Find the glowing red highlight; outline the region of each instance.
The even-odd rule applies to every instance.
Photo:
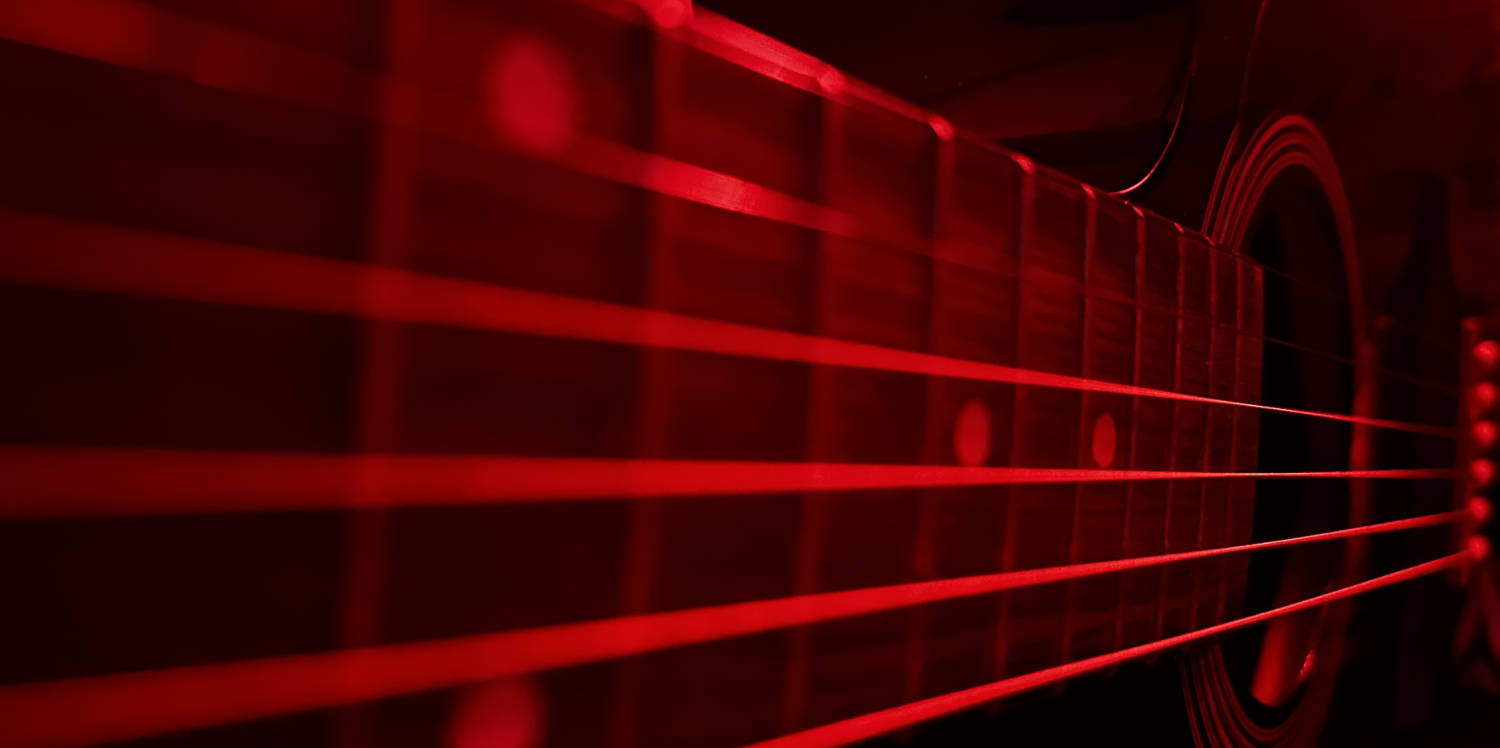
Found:
[[[105,742],[364,701],[427,690],[522,675],[526,673],[962,597],[1217,556],[1461,522],[1465,512],[1450,512],[1312,535],[1239,546],[857,590],[817,594],[405,644],[0,687],[0,724],[10,725],[7,746],[35,746]],[[984,701],[1032,688],[1279,615],[1272,611],[1192,633],[985,686]],[[1472,550],[1328,594],[1346,596],[1460,564],[1480,552]],[[846,722],[811,731],[817,735],[848,735]],[[1338,598],[1325,595],[1297,605],[1309,607]],[[873,735],[931,717],[923,717],[866,734]],[[111,708],[120,702],[133,704],[129,711]],[[807,732],[781,740],[806,740]],[[1283,613],[1304,609],[1293,606],[1277,610]],[[953,703],[951,694],[936,703]]]
[[[1091,430],[1090,453],[1095,465],[1101,468],[1108,468],[1114,459],[1117,443],[1117,435],[1115,423],[1112,415],[1106,412],[1100,414],[1095,420]]]
[[[699,318],[345,262],[146,233],[0,210],[11,236],[0,250],[0,279],[33,284],[350,315],[369,318],[496,330],[525,334],[866,369],[1117,394],[1236,407],[1326,419],[1452,438],[1454,430],[1443,426],[1273,406],[1168,391]]]
[[[829,67],[817,74],[816,79],[819,88],[827,94],[832,95],[837,95],[843,92],[847,86],[847,79],[841,72],[836,69]]]
[[[790,493],[1019,484],[1088,483],[1157,480],[1253,478],[1264,479],[1452,479],[1449,468],[1297,472],[1224,472],[1115,470],[820,463],[356,454],[194,452],[165,450],[10,448],[0,449],[0,474],[6,475],[0,517],[81,516],[187,512],[227,512],[352,507],[482,504],[522,501],[562,501],[607,498],[630,499],[772,493]]]
[[[754,211],[758,204],[754,198],[748,195],[749,187],[753,187],[753,185],[724,182],[710,184],[705,188],[701,182],[693,182],[689,180],[670,180],[675,181],[678,185],[675,189],[691,191],[695,189],[703,191],[698,194],[700,200],[717,201],[712,204],[720,204],[735,210],[748,213]],[[526,143],[529,136],[516,134],[528,132],[527,127],[516,128],[512,126],[504,129],[507,134],[519,142]],[[541,145],[535,145],[538,142],[546,141],[544,137],[541,141],[534,139],[531,140],[534,150],[544,151],[554,147],[546,145],[545,142]],[[385,468],[382,466],[372,464],[370,469],[376,474],[380,474]],[[1303,411],[1301,413],[1308,415],[1317,415],[1320,417],[1339,417],[1331,414],[1319,414]],[[660,17],[656,17],[657,23],[664,25],[676,25],[675,23],[664,21]],[[937,125],[934,122],[933,127],[935,131],[941,138],[942,134],[938,129]],[[1244,404],[1239,404],[1244,407],[1265,407],[1252,404]],[[529,131],[534,135],[539,129],[533,126]],[[548,111],[546,106],[542,106],[539,111],[543,113]],[[1353,475],[1353,473],[1340,473],[1339,476],[1348,476]],[[541,127],[540,131],[544,133],[548,132],[547,127]],[[1394,476],[1383,475],[1378,477],[1411,477],[1409,476]],[[838,90],[843,90],[842,81],[838,86]],[[874,466],[877,467],[905,467],[903,466]],[[659,8],[669,3],[662,3],[656,6]],[[1049,384],[1041,386],[1063,386],[1057,385]],[[544,122],[548,119],[544,117],[540,120]],[[1096,460],[1099,452],[1095,451]],[[834,466],[838,468],[846,467],[848,466]],[[680,185],[691,185],[686,188]],[[1097,441],[1098,435],[1096,431],[1095,436]],[[713,480],[722,480],[722,478],[716,478]],[[725,189],[717,189],[722,186]],[[609,469],[615,469],[612,465]],[[1198,477],[1196,473],[1191,475]],[[1299,412],[1297,411],[1285,411],[1288,412]],[[898,354],[906,352],[895,352]],[[1378,476],[1365,476],[1368,477],[1376,477]],[[536,114],[535,110],[532,114]]]
[[[1475,484],[1481,487],[1488,486],[1494,478],[1495,472],[1495,465],[1491,460],[1483,458],[1473,460],[1470,464],[1470,475]]]
[[[1481,497],[1471,497],[1467,507],[1470,514],[1475,525],[1483,525],[1489,519],[1492,514],[1492,507],[1489,501]]]
[[[229,90],[357,117],[369,115],[368,97],[370,87],[411,85],[409,81],[376,79],[345,62],[232,29],[127,0],[54,0],[55,13],[32,13],[26,5],[9,15],[0,4],[0,36],[29,44]],[[777,40],[709,12],[695,12],[689,0],[639,0],[648,13],[659,9],[669,23],[678,11],[664,6],[675,1],[686,14],[690,32],[673,36],[694,47],[768,77],[805,90],[821,89],[829,95],[844,93],[852,86],[843,74],[820,61]],[[863,102],[924,122],[932,115],[870,86],[858,86]],[[472,141],[468,132],[455,123],[423,120],[413,112],[401,112],[398,119],[381,122],[402,127],[428,127],[446,137]],[[203,75],[203,69],[217,67],[193,55],[159,55],[161,48],[196,50],[212,63],[221,49],[232,48],[236,59],[231,74]],[[586,168],[582,171],[653,190],[652,186],[630,179],[620,164],[604,169]],[[659,155],[635,152],[618,144],[593,142],[601,151],[630,152],[630,161],[661,159]],[[973,141],[1017,160],[1022,170],[1034,171],[1033,163],[983,141]],[[133,33],[95,33],[94,28],[130,28]],[[108,19],[97,24],[71,23],[71,18]],[[611,4],[586,3],[608,13],[618,15]],[[575,170],[589,159],[560,164]],[[278,71],[298,70],[296,77],[278,75]],[[438,99],[438,91],[423,92]]]
[[[1304,680],[1314,671],[1316,663],[1316,650],[1309,650],[1303,660],[1299,669],[1298,678],[1299,682]]]
[[[937,115],[934,115],[929,118],[929,124],[937,137],[943,140],[952,140],[955,134],[954,127],[947,119]]]
[[[190,80],[197,83],[353,116],[368,116],[368,92],[372,85],[409,85],[401,80],[376,81],[346,63],[145,5],[111,0],[57,0],[58,13],[40,14],[24,10],[8,15],[0,4],[0,36],[85,57]],[[598,139],[579,136],[580,98],[566,63],[541,39],[523,40],[519,50],[503,44],[492,59],[487,84],[487,115],[494,135],[520,149],[554,157],[565,168],[689,200],[844,236],[855,232],[851,221],[836,212],[733,177]],[[691,13],[691,4],[681,0],[695,31],[716,43],[701,45],[707,51],[787,83],[812,88],[811,79],[826,71],[826,82],[842,91],[844,76],[811,57],[711,13]],[[203,78],[199,59],[189,55],[162,55],[139,39],[158,39],[162,46],[211,51],[223,47],[233,48],[241,57],[235,75]],[[454,123],[433,121],[407,111],[404,119],[385,123],[405,127],[425,127],[444,136],[474,142],[470,133]],[[142,29],[136,37],[89,32],[96,25],[71,23],[70,18],[106,19],[97,25]],[[730,182],[740,183],[726,193],[740,197],[722,204],[712,200]],[[287,69],[300,70],[296,78],[274,74]],[[662,8],[653,1],[646,10]]]
[[[486,79],[487,110],[491,127],[499,138],[527,151],[547,154],[560,152],[576,139],[579,129],[580,106],[576,85],[566,60],[552,45],[540,38],[516,38],[498,45],[491,54]]]
[[[676,28],[688,22],[693,17],[693,9],[690,0],[640,0],[640,4],[646,11],[654,23],[661,28],[668,29]]]
[[[1473,390],[1474,400],[1477,407],[1481,410],[1487,410],[1493,407],[1498,399],[1500,399],[1500,389],[1495,384],[1488,382],[1482,382],[1474,386]]]
[[[534,681],[522,678],[507,678],[496,682],[471,688],[457,699],[448,727],[448,748],[532,748],[542,744],[545,702]]]
[[[1469,538],[1466,547],[1468,555],[1473,561],[1480,561],[1489,557],[1491,547],[1488,539],[1480,535],[1474,535]]]
[[[666,195],[742,214],[756,216],[839,236],[870,238],[862,234],[856,221],[846,213],[788,195],[740,178],[655,154],[647,153],[599,139],[586,138],[563,160],[569,169]],[[889,242],[889,237],[878,237],[878,241]]]
[[[954,448],[957,459],[960,465],[972,467],[984,464],[989,458],[992,423],[989,410],[983,402],[977,399],[971,399],[963,404],[958,411],[954,428]]]
[[[1500,429],[1494,421],[1482,420],[1476,422],[1472,428],[1472,437],[1476,446],[1481,449],[1487,449],[1493,446],[1500,435]]]
[[[1102,670],[1172,648],[1264,622],[1280,616],[1314,608],[1371,591],[1465,565],[1481,557],[1473,550],[1467,553],[1455,554],[1256,614],[1152,642],[964,690],[872,713],[755,744],[751,748],[829,748],[846,745],[1019,693],[1044,687],[1081,675]]]
[[[693,40],[698,48],[772,79],[808,91],[815,91],[818,74],[829,66],[825,63],[785,43],[711,12],[694,12],[689,29],[697,38]]]
[[[1500,344],[1493,340],[1485,340],[1476,344],[1472,350],[1472,354],[1474,358],[1483,368],[1488,369],[1494,367],[1498,360],[1500,362]]]

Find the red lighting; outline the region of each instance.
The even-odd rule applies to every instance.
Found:
[[[1113,417],[1107,412],[1099,415],[1094,422],[1091,439],[1091,455],[1096,466],[1107,469],[1113,461],[1116,452],[1117,432]]]
[[[830,95],[836,95],[844,91],[847,85],[847,81],[844,75],[839,71],[830,67],[818,74],[816,79],[819,86],[824,92]]]
[[[681,26],[692,18],[692,6],[690,0],[641,0],[641,5],[647,12],[656,25],[664,29],[676,28]]]
[[[1475,345],[1472,352],[1474,358],[1481,366],[1487,369],[1492,368],[1500,359],[1500,344],[1493,340],[1484,340]]]
[[[1474,386],[1473,392],[1475,403],[1480,410],[1487,410],[1494,406],[1497,400],[1500,399],[1500,391],[1495,384],[1488,382],[1482,382]]]
[[[174,238],[117,228],[64,222],[38,215],[0,210],[11,240],[0,246],[0,278],[23,283],[344,314],[370,318],[508,331],[527,334],[778,360],[1156,398],[1312,417],[1452,438],[1453,428],[1431,424],[1292,408],[1192,394],[1020,368],[541,293],[495,285],[257,249]]]
[[[1470,475],[1476,485],[1483,487],[1488,486],[1494,477],[1495,471],[1495,465],[1490,459],[1480,458],[1472,461],[1470,465]]]
[[[1488,558],[1490,551],[1490,543],[1485,537],[1478,535],[1472,535],[1467,542],[1467,550],[1470,560],[1477,562]]]
[[[579,128],[579,103],[575,84],[567,62],[551,44],[538,38],[518,38],[497,46],[491,57],[487,78],[487,97],[490,125],[498,137],[526,151],[548,154],[562,151],[576,138]]]
[[[1468,503],[1468,510],[1476,525],[1482,525],[1488,520],[1492,513],[1492,506],[1487,500],[1481,497],[1471,497]]]
[[[16,165],[0,198],[0,287],[9,320],[3,381],[15,413],[0,421],[0,546],[18,584],[4,584],[11,649],[0,685],[0,748],[41,748],[139,741],[525,748],[560,745],[832,748],[871,739],[924,740],[911,726],[1019,694],[1117,700],[1100,708],[1021,702],[937,727],[949,736],[982,727],[1015,744],[1121,742],[1109,720],[1164,708],[1178,721],[1135,720],[1205,745],[1312,741],[1333,701],[1339,675],[1405,673],[1370,660],[1419,628],[1350,599],[1416,578],[1450,571],[1452,596],[1490,583],[1486,532],[1500,473],[1500,315],[1475,280],[1494,276],[1454,253],[1353,251],[1371,209],[1389,208],[1392,237],[1429,215],[1421,190],[1350,202],[1318,128],[1339,144],[1351,189],[1411,172],[1420,158],[1381,159],[1391,138],[1348,138],[1359,117],[1280,115],[1282,78],[1331,87],[1295,38],[1235,8],[1024,8],[987,12],[697,0],[218,2],[26,0],[0,8],[11,117],[0,117]],[[1296,699],[1262,698],[1257,652]],[[1248,92],[1254,105],[1237,124],[1220,114]],[[1105,739],[1071,739],[1068,718]],[[1090,673],[1112,687],[1064,683]]]
[[[1316,665],[1316,650],[1308,650],[1299,669],[1298,677],[1299,681],[1304,680],[1312,673]]]
[[[981,400],[971,399],[963,404],[958,412],[954,428],[954,448],[959,464],[972,467],[983,464],[988,460],[990,448],[991,428],[991,420],[989,410]]]
[[[1248,545],[783,598],[469,636],[264,659],[0,686],[0,723],[9,726],[6,745],[35,746],[104,742],[356,702],[482,681],[829,620],[1000,591],[1211,557],[1448,524],[1462,519],[1464,512],[1450,512]],[[1034,689],[1184,644],[1457,566],[1483,556],[1477,535],[1467,551],[1264,612],[1175,636],[776,739],[771,745],[841,745],[1022,691]],[[522,734],[530,698],[520,686],[502,686],[497,692],[475,695],[482,707],[500,706],[503,735]],[[469,724],[461,706],[454,727]],[[493,723],[481,721],[478,731],[487,736]],[[134,709],[109,708],[127,702]],[[90,721],[69,717],[89,713]]]
[[[474,687],[458,698],[448,726],[448,748],[532,748],[542,743],[545,703],[534,682],[523,678],[508,678],[490,684]]]
[[[906,727],[1019,693],[1038,689],[1085,674],[1102,670],[1188,643],[1268,621],[1277,617],[1311,609],[1377,589],[1455,568],[1483,557],[1485,552],[1471,541],[1469,552],[1452,555],[1321,594],[1298,602],[1160,640],[963,690],[840,721],[755,744],[750,748],[834,748],[896,731]]]
[[[954,136],[955,132],[953,126],[947,119],[937,115],[934,115],[929,118],[929,123],[937,137],[943,140],[951,140]]]
[[[1500,427],[1494,421],[1482,420],[1475,423],[1472,428],[1472,437],[1477,447],[1481,449],[1487,449],[1493,446],[1500,435]]]
[[[840,463],[502,457],[443,455],[328,455],[308,453],[236,453],[147,450],[0,448],[0,474],[6,475],[5,501],[0,502],[0,517],[119,515],[193,511],[224,512],[352,507],[487,504],[517,502],[590,500],[602,497],[630,499],[676,497],[709,501],[713,496],[999,485],[1028,485],[1198,479],[1364,479],[1397,480],[1452,479],[1453,470],[1445,468],[1278,472],[1188,471]]]

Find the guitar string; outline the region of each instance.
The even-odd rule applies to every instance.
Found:
[[[701,51],[771,78],[821,96],[832,98],[842,95],[861,103],[909,119],[922,122],[930,121],[935,115],[858,81],[849,81],[836,95],[817,83],[832,71],[843,80],[842,73],[826,63],[762,33],[710,12],[695,14],[681,30],[668,29],[660,31]],[[1389,324],[1426,343],[1451,351],[1457,350],[1452,342],[1430,337],[1420,327],[1391,317]],[[1015,154],[982,137],[961,137],[964,143],[1010,159],[1019,158]],[[1273,273],[1312,287],[1322,293],[1334,293],[1348,306],[1347,297],[1278,269],[1265,268]],[[1211,243],[1212,248],[1237,259],[1249,259]],[[601,7],[591,0],[577,0],[587,5]],[[798,72],[801,78],[786,75],[787,70]]]
[[[634,346],[1092,392],[1251,409],[1450,438],[1456,438],[1454,427],[1238,401],[1073,376],[576,298],[362,264],[72,222],[0,209],[12,236],[0,251],[0,279],[37,285],[334,314]]]
[[[1353,361],[1345,356],[1239,328],[1232,324],[1215,320],[1207,316],[1157,306],[1118,295],[1085,289],[1079,283],[1073,283],[1070,292],[1078,294],[1080,298],[1104,302],[1230,331],[1237,335],[1292,349],[1332,361],[1353,365]],[[106,228],[102,225],[73,219],[57,219],[16,211],[0,209],[0,217],[10,222],[30,221],[37,231],[33,238],[40,244],[51,244],[44,250],[36,246],[37,251],[68,252],[70,244],[93,242],[108,243],[110,231],[129,232],[138,230],[119,227]],[[1375,366],[1373,373],[1395,380],[1406,382],[1438,394],[1457,396],[1452,388],[1412,374]],[[215,242],[152,232],[140,232],[140,236],[155,236],[156,240],[167,244],[200,245],[205,252],[212,252]],[[1020,282],[1018,274],[1001,272],[991,269],[975,270],[1012,282]],[[44,223],[56,221],[51,225],[59,236],[72,234],[68,241],[46,238],[49,231]],[[13,258],[5,264],[12,269],[29,264],[22,258]],[[24,269],[11,280],[26,282]],[[25,250],[18,245],[11,251],[19,253]],[[947,260],[934,259],[941,264]],[[260,250],[271,253],[277,250]]]
[[[1458,476],[1454,468],[1427,468],[1277,472],[1220,472],[1129,469],[1087,469],[806,462],[775,462],[397,454],[254,453],[180,450],[5,447],[0,448],[0,467],[7,476],[0,518],[110,516],[191,512],[206,513],[578,501],[608,501],[671,498],[694,500],[717,496],[851,492],[944,487],[1247,479],[1270,480],[1449,480]]]
[[[758,601],[426,641],[0,686],[0,724],[9,725],[6,745],[22,747],[114,741],[361,702],[591,662],[940,601],[1238,553],[1245,553],[1472,521],[1473,516],[1460,510],[1297,537],[1203,550]],[[1193,639],[1172,638],[1063,666],[1066,672],[1079,674]],[[789,746],[849,733],[844,722],[781,739]],[[1200,630],[1192,636],[1199,639],[1268,618],[1269,612]],[[1021,681],[1041,685],[1057,679],[1058,667],[1021,677]],[[1345,590],[1373,589],[1381,583],[1367,582]],[[133,704],[129,711],[109,707],[120,703]],[[1468,559],[1466,553],[1448,559]]]
[[[1143,644],[883,710],[873,712],[753,744],[750,748],[834,748],[891,732],[975,706],[1058,683],[1177,647],[1269,621],[1274,618],[1318,607],[1411,580],[1471,564],[1483,558],[1485,551],[1471,550],[1446,556],[1261,612]]]
[[[1095,288],[1074,279],[1067,279],[1070,292],[1077,293],[1081,300],[1100,301],[1173,319],[1207,325],[1215,329],[1228,330],[1236,335],[1261,341],[1351,366],[1358,365],[1355,360],[1345,355],[1239,328],[1233,324],[1216,320],[1207,315],[1165,307]],[[1378,376],[1414,385],[1436,394],[1458,397],[1458,391],[1451,385],[1434,381],[1413,373],[1378,365],[1370,367],[1370,372]],[[932,257],[933,262],[938,265],[951,265],[1008,282],[1023,282],[1021,274],[1014,270],[1003,270],[993,266],[982,266],[960,263],[944,257]],[[1264,270],[1269,268],[1244,258],[1235,257],[1247,265]]]
[[[0,35],[97,61],[148,70],[204,85],[303,104],[322,103],[333,112],[368,119],[377,115],[364,106],[349,107],[349,88],[373,85],[411,85],[410,81],[376,78],[337,59],[287,47],[264,38],[137,3],[120,3],[112,10],[138,22],[127,26],[150,26],[162,40],[180,35],[233,41],[235,51],[260,64],[246,65],[235,77],[219,80],[194,66],[191,57],[153,54],[148,47],[130,48],[105,43],[70,24],[49,23],[46,17],[0,17]],[[886,231],[851,229],[851,216],[732,176],[610,143],[588,140],[578,154],[558,160],[558,165],[641,188],[727,210],[843,235],[849,235],[889,245],[893,239]],[[745,46],[731,61],[744,65],[743,55],[762,60],[774,50],[773,71],[783,71],[782,65],[803,58],[817,70],[832,69],[752,31],[706,13],[695,14],[690,31],[702,37],[685,39],[707,53],[722,57],[724,50],[716,45]],[[855,85],[842,95],[908,119],[922,114],[868,86]],[[320,75],[258,78],[263,72],[296,69],[314,65]],[[1022,164],[1030,161],[983,141],[965,139],[968,143]],[[1251,260],[1206,241],[1199,245],[1249,264]],[[913,235],[895,243],[929,245],[932,239]],[[923,257],[935,258],[936,253],[895,246]],[[222,44],[193,44],[179,48],[212,49]],[[315,92],[283,90],[294,83]],[[491,150],[497,145],[491,140],[483,145]],[[784,76],[773,74],[780,81],[792,84]],[[813,85],[813,92],[828,95]]]
[[[652,154],[635,154],[640,156],[631,167],[613,176],[649,190],[688,193],[680,196],[727,210],[742,210],[749,204],[757,204],[768,219],[810,225],[819,230],[839,231],[825,221],[800,219],[791,214],[816,212],[821,208],[758,185]],[[26,28],[26,19],[8,19],[12,27],[5,29],[10,35],[41,43],[52,42],[54,46],[79,54],[89,55],[88,41],[70,37],[69,26],[54,28]],[[112,48],[106,51],[92,50],[94,58],[171,74],[185,71],[159,70],[169,63],[159,56],[142,60],[120,59],[121,50]],[[190,24],[168,22],[172,13],[141,8],[142,13],[156,21],[164,31],[183,31],[183,26],[189,25],[200,34],[215,29],[213,25],[195,21]],[[611,147],[598,154],[600,161],[608,163],[631,161],[620,147]],[[982,271],[995,269],[958,262],[950,258],[934,257],[932,252],[919,252],[921,256]],[[248,92],[266,94],[265,87],[287,82],[279,80],[254,86],[245,81],[237,81],[241,88],[256,89]],[[262,49],[248,48],[264,55],[273,53],[278,45],[259,38]],[[1206,243],[1202,245],[1248,263],[1248,258],[1236,256],[1218,247]],[[747,191],[755,192],[759,199],[751,199]],[[779,210],[765,206],[783,206]],[[577,159],[586,164],[590,159]]]

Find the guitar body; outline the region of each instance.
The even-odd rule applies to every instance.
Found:
[[[1313,53],[1296,27],[1334,4],[1090,2],[1067,14],[1040,2],[938,4],[937,9],[760,3],[422,1],[234,4],[73,0],[0,11],[3,100],[20,103],[1,116],[0,305],[7,313],[0,426],[0,562],[15,614],[0,623],[0,723],[28,724],[0,745],[94,744],[612,746],[1072,743],[1273,747],[1369,737],[1348,704],[1386,703],[1393,723],[1423,719],[1388,648],[1437,660],[1475,523],[1461,478],[1460,318],[1468,301],[1449,266],[1444,204],[1413,197],[1351,117],[1316,111],[1341,79],[1332,72],[1286,75]]]

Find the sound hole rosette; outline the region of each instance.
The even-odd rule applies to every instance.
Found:
[[[1333,152],[1315,124],[1303,115],[1280,113],[1267,117],[1237,153],[1233,135],[1222,159],[1202,230],[1216,243],[1235,254],[1253,256],[1252,245],[1277,193],[1294,190],[1323,213],[1335,261],[1342,267],[1349,354],[1353,362],[1346,406],[1354,416],[1374,416],[1376,352],[1369,337],[1351,213]],[[1269,634],[1255,648],[1256,672],[1292,669],[1296,686],[1271,704],[1264,703],[1226,657],[1226,640],[1189,651],[1181,665],[1185,702],[1195,743],[1214,748],[1293,745],[1316,741],[1334,692],[1351,605],[1346,602],[1327,606],[1312,623],[1307,646],[1270,653]],[[1369,544],[1360,538],[1346,542],[1327,583],[1343,586],[1360,580]],[[1373,468],[1371,426],[1351,423],[1348,434],[1347,469],[1360,470]],[[1365,481],[1345,481],[1348,494],[1346,527],[1369,522],[1369,490]],[[1262,383],[1296,372],[1276,371],[1268,360]],[[1283,574],[1302,573],[1290,564]]]

